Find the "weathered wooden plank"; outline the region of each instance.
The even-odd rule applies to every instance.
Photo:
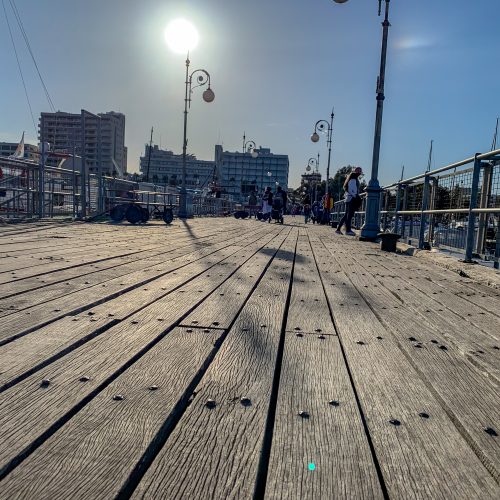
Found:
[[[188,403],[190,383],[206,365],[224,331],[219,329],[203,329],[175,328],[137,362],[104,389],[65,425],[5,478],[1,483],[0,498],[75,499],[108,499],[116,496],[152,441],[160,434],[167,432],[180,407],[185,407]],[[119,393],[124,399],[120,401],[112,399]],[[154,385],[158,390],[149,390]]]
[[[61,420],[65,420],[87,402],[93,395],[151,348],[192,309],[208,296],[242,264],[250,258],[248,249],[244,249],[218,264],[178,290],[158,300],[112,328],[17,384],[0,395],[0,423],[4,445],[0,450],[0,478],[23,457],[31,452],[33,443],[37,444],[47,438],[59,427]],[[51,383],[47,388],[40,385],[43,379],[50,379]],[[79,380],[84,375],[90,379],[84,382]]]
[[[314,239],[310,238],[321,272],[339,336],[366,421],[389,496],[397,498],[458,498],[469,498],[473,497],[496,498],[499,492],[498,485],[476,455],[434,395],[385,329],[349,280],[343,268],[322,263],[329,259],[329,252]],[[418,414],[428,414],[432,418],[424,418]]]
[[[133,498],[251,498],[256,486],[260,458],[264,441],[274,375],[293,263],[296,235],[293,230],[276,256],[287,260],[277,260],[273,262],[241,312],[218,353],[196,389],[196,395],[135,491]],[[215,408],[206,407],[207,399],[215,400]]]
[[[153,269],[148,269],[110,280],[105,283],[75,292],[66,296],[64,303],[57,299],[0,318],[0,343],[5,343],[63,317],[67,315],[72,315],[123,294],[129,293],[126,299],[125,310],[129,312],[131,300],[134,304],[143,305],[149,303],[163,295],[161,277],[181,268],[207,254],[213,253],[217,247],[209,247],[198,252],[192,253],[157,266]],[[118,309],[116,303],[112,312],[108,308],[106,313],[113,312],[117,318],[122,314],[128,315]],[[226,256],[225,252],[232,253],[239,249],[236,247],[217,249]],[[134,290],[149,283],[153,284],[139,290]],[[223,248],[228,242],[224,242],[219,245]],[[161,272],[156,270],[161,267]],[[176,279],[182,279],[181,275]]]
[[[175,272],[160,281],[150,283],[147,290],[136,290],[132,296],[129,292],[92,309],[90,317],[87,313],[61,319],[14,341],[0,349],[0,365],[2,369],[0,375],[0,387],[4,390],[31,371],[38,369],[49,359],[53,360],[65,352],[74,348],[98,334],[103,329],[127,318],[140,309],[167,295],[181,285],[186,284],[198,274],[218,262],[225,266],[225,254],[220,254],[217,261],[213,255],[186,267],[177,276]],[[258,239],[254,242],[247,236],[246,241],[251,250],[268,241],[273,234]],[[256,256],[242,266],[246,269],[255,268],[262,264]],[[230,289],[240,283],[234,275],[221,285]],[[221,292],[222,287],[205,302],[209,302],[213,311]],[[283,240],[280,235],[281,240],[275,237],[264,249],[274,248]],[[206,277],[210,278],[211,274],[206,273]],[[179,293],[187,293],[184,289]],[[197,288],[196,293],[201,293]]]
[[[287,317],[287,324],[274,426],[265,493],[265,498],[295,498],[299,499],[334,498],[384,498],[363,424],[338,338],[334,335],[335,331],[312,252],[307,236],[299,238],[290,305]],[[320,303],[310,299],[312,293],[320,292],[323,296]],[[322,332],[315,332],[316,320],[322,318]],[[308,412],[307,418],[299,416],[300,411]],[[303,326],[298,331],[296,325],[300,322]],[[305,330],[316,334],[303,334]]]
[[[399,348],[429,387],[433,388],[446,411],[467,441],[494,477],[499,481],[500,443],[484,430],[489,429],[499,429],[498,412],[500,405],[500,396],[497,385],[491,383],[491,378],[487,379],[455,348],[443,337],[442,332],[424,317],[417,319],[414,311],[406,307],[390,292],[373,286],[377,281],[372,276],[353,274],[348,277],[369,304],[381,322],[396,340]],[[342,264],[332,255],[338,266]]]
[[[500,318],[490,313],[484,309],[466,300],[456,291],[451,291],[448,287],[444,288],[433,282],[431,272],[427,273],[423,276],[402,266],[397,266],[398,272],[398,278],[407,282],[406,288],[411,285],[411,289],[415,298],[415,302],[420,302],[422,296],[426,297],[426,304],[438,304],[447,310],[453,312],[449,315],[454,324],[456,321],[456,316],[469,323],[488,335],[491,340],[500,340]],[[377,263],[385,268],[389,273],[391,268],[390,263],[387,259],[378,259]],[[374,261],[373,257],[369,257],[370,262]]]
[[[72,496],[79,498],[110,498],[117,494],[144,453],[148,454],[147,448],[155,436],[168,433],[170,422],[179,410],[188,404],[190,383],[204,366],[207,358],[214,350],[215,343],[224,331],[220,325],[215,329],[196,327],[175,328],[130,368],[98,395],[69,422],[8,476],[4,483],[7,497],[11,491],[28,495],[32,485],[36,484],[38,498],[54,498]],[[255,283],[266,268],[261,261],[272,259],[271,250],[277,251],[284,238],[280,234],[255,255],[224,283],[233,282],[240,269],[253,270]],[[45,469],[45,475],[37,465],[39,461],[45,462],[55,456],[64,456],[64,463],[55,480],[52,473]],[[73,440],[84,433],[89,421],[93,422],[92,440]],[[125,395],[124,405],[113,404],[112,397],[117,394]],[[145,395],[146,388],[154,384],[159,388],[152,397]],[[22,485],[24,473],[32,476],[27,489]],[[204,301],[214,305],[213,298],[220,295],[215,292]]]
[[[142,246],[134,252],[127,255],[82,265],[66,269],[57,270],[40,276],[30,277],[0,285],[0,297],[7,297],[31,290],[34,290],[51,284],[58,283],[99,271],[127,264],[129,262],[137,261],[137,259],[144,259],[144,255],[148,255],[145,260],[154,259],[156,255],[161,261],[160,256],[175,249],[188,249],[192,250],[201,246],[213,245],[219,239],[218,234],[214,234],[210,231],[194,240],[189,236],[185,236],[181,238],[176,238],[175,242],[169,242],[163,243],[157,248],[149,250]],[[227,235],[233,237],[237,234],[233,231]]]
[[[63,261],[67,261],[65,265],[61,265],[61,261],[45,264],[42,273],[39,265],[32,268],[23,268],[19,269],[15,272],[15,276],[12,277],[7,273],[0,274],[0,283],[5,283],[24,278],[45,274],[67,268],[76,267],[80,265],[101,261],[123,256],[131,253],[138,252],[137,248],[130,244],[128,251],[124,248],[112,251],[100,252],[94,255],[87,255],[83,257],[71,258],[67,257],[63,257]],[[161,241],[151,245],[151,249],[158,248],[163,243]],[[140,251],[146,251],[149,249],[149,245],[146,247],[142,245]],[[137,238],[139,236],[136,232],[133,237]],[[136,229],[144,229],[144,227],[139,227]],[[186,229],[186,234],[189,233]]]
[[[21,310],[74,292],[80,290],[104,283],[112,279],[152,267],[157,267],[158,272],[162,271],[162,263],[171,261],[175,258],[192,253],[193,249],[201,246],[205,247],[214,242],[216,237],[212,235],[212,240],[205,240],[203,244],[191,240],[188,245],[183,244],[186,240],[179,241],[178,246],[172,246],[161,251],[148,251],[145,258],[142,252],[133,255],[135,259],[121,264],[121,259],[113,260],[114,266],[108,269],[103,263],[102,268],[97,271],[90,266],[90,272],[74,279],[68,279],[68,271],[59,275],[59,279],[56,283],[38,288],[30,292],[19,294],[9,298],[0,299],[0,309]],[[53,280],[58,279],[54,276],[48,276]],[[79,272],[77,268],[72,272]],[[108,267],[110,261],[106,261]]]
[[[384,498],[361,418],[337,337],[328,334],[323,340],[314,335],[299,336],[287,331],[285,343],[268,474],[264,498],[312,499],[327,498]],[[305,410],[309,416],[305,419],[298,414]]]
[[[356,256],[356,266],[368,276],[372,273],[378,282],[374,287],[384,287],[391,292],[394,296],[399,298],[403,306],[409,308],[414,312],[416,321],[423,317],[439,329],[440,334],[445,337],[447,342],[452,344],[470,359],[475,356],[474,364],[481,365],[486,372],[500,380],[500,373],[498,369],[500,361],[500,350],[494,349],[497,344],[488,334],[477,328],[436,301],[431,291],[427,294],[423,293],[412,285],[415,278],[410,275],[399,278],[400,269],[395,267],[391,269],[382,266],[372,255],[366,256],[359,250]],[[348,251],[338,251],[338,256],[349,260],[350,256]]]

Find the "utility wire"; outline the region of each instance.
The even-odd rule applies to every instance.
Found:
[[[47,100],[53,112],[55,112],[55,108],[38,66],[37,62],[32,50],[27,34],[25,30],[18,10],[14,0],[9,0],[9,2],[16,18],[19,27],[25,41],[27,47],[32,59],[44,90]]]
[[[3,8],[11,39],[20,74],[23,85],[31,116],[35,133],[37,136],[37,131],[34,117],[33,112],[29,98],[26,85],[22,71],[17,51],[15,44],[14,39],[11,28],[6,9],[4,0],[2,1]]]

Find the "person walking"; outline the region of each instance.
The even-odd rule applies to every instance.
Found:
[[[308,194],[306,194],[303,200],[303,201],[304,221],[306,225],[308,223],[311,216],[311,202],[310,198]]]
[[[248,200],[249,209],[250,217],[254,216],[256,219],[256,215],[258,210],[257,202],[257,198],[255,192],[256,191],[251,191]]]
[[[265,190],[262,198],[263,204],[262,210],[263,216],[263,221],[268,220],[268,222],[271,222],[271,215],[273,198],[273,194],[271,189],[272,188],[268,186]]]
[[[288,197],[286,192],[280,187],[282,186],[278,186],[275,195],[275,197],[280,197],[282,201],[283,214],[286,214]]]
[[[353,171],[351,171],[345,181],[343,186],[345,193],[345,212],[338,225],[336,232],[336,234],[343,234],[341,230],[342,227],[345,223],[346,235],[355,236],[356,234],[351,228],[352,219],[355,213],[361,204],[361,199],[359,195],[360,189],[359,178],[362,174],[362,170],[360,167],[356,167]]]

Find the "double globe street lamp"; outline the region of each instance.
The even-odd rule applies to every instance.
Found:
[[[208,86],[202,95],[204,101],[210,103],[214,101],[215,95],[211,87],[211,83],[210,74],[204,69],[197,69],[189,73],[190,60],[189,59],[189,51],[196,47],[198,40],[198,34],[195,28],[187,21],[180,19],[174,21],[167,26],[165,33],[165,38],[169,46],[174,52],[181,53],[187,53],[186,61],[185,84],[185,98],[184,117],[183,140],[182,169],[182,186],[180,192],[178,218],[188,218],[187,207],[186,170],[187,142],[187,121],[188,111],[191,105],[191,95],[194,88]],[[193,88],[193,78],[196,74],[196,84]]]
[[[380,186],[378,180],[378,172],[383,111],[385,76],[388,32],[390,25],[389,18],[389,10],[390,0],[378,0],[378,15],[381,16],[382,5],[382,1],[385,1],[385,12],[384,21],[382,22],[383,30],[380,67],[380,72],[377,79],[376,98],[377,106],[372,160],[371,177],[366,189],[367,195],[365,223],[361,229],[360,239],[369,240],[375,239],[380,230],[379,213]],[[342,4],[349,0],[333,0],[337,3]]]

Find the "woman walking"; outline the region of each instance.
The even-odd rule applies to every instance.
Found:
[[[346,231],[346,235],[353,236],[357,235],[351,229],[352,218],[361,204],[361,199],[359,195],[360,187],[358,178],[362,175],[362,170],[360,167],[356,167],[353,171],[350,172],[343,185],[345,193],[345,212],[338,225],[336,232],[336,234],[342,234],[341,229],[345,222]]]

